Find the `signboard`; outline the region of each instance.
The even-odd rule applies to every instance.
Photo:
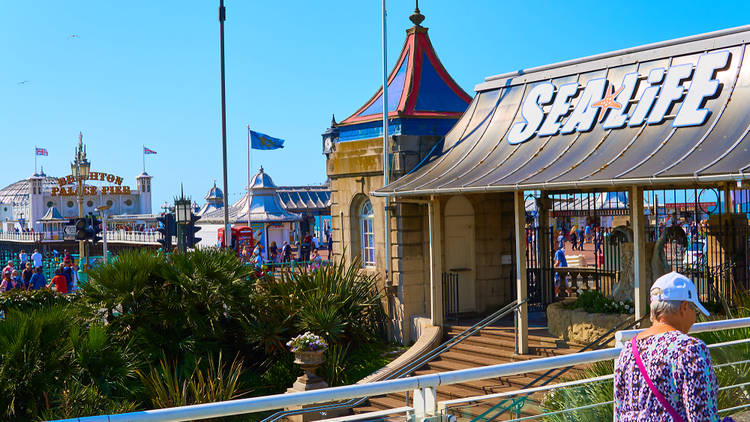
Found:
[[[112,174],[101,172],[93,172],[93,170],[85,180],[92,181],[104,181],[114,185],[100,187],[92,186],[84,186],[84,190],[83,194],[87,196],[95,196],[100,193],[103,195],[131,195],[131,188],[128,186],[122,186],[123,178]],[[78,182],[74,175],[68,175],[58,179],[59,186],[51,187],[51,196],[77,196],[77,187],[67,187]]]
[[[716,72],[727,67],[731,53],[725,49],[700,55],[695,63],[684,63],[667,67],[658,67],[650,70],[648,75],[641,75],[637,72],[627,73],[618,81],[609,81],[606,77],[591,79],[581,91],[578,81],[557,86],[551,82],[542,82],[531,86],[522,101],[519,117],[507,133],[507,142],[512,145],[523,143],[536,136],[548,136],[586,132],[592,129],[595,124],[601,124],[603,129],[613,129],[659,124],[665,120],[667,112],[674,107],[673,127],[699,126],[704,124],[710,112],[704,105],[705,100],[715,96],[719,87],[719,80],[715,78]],[[575,107],[570,101],[578,97]],[[643,90],[638,89],[641,84],[647,84]],[[634,98],[640,90],[640,98]]]
[[[253,238],[257,244],[261,246],[261,255],[265,257],[266,256],[266,246],[265,242],[266,238],[266,234],[263,223],[250,223],[250,227],[252,228]]]
[[[73,225],[66,225],[64,229],[63,238],[63,240],[75,240],[76,231],[76,227]]]

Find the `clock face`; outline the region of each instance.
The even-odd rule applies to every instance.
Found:
[[[324,149],[326,153],[332,152],[333,148],[333,143],[331,139],[330,138],[326,138],[324,142]]]

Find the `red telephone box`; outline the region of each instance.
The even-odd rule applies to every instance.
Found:
[[[239,255],[243,248],[247,246],[248,250],[252,250],[254,244],[252,228],[247,226],[239,226],[237,227],[232,227],[231,249],[235,251],[235,253]],[[224,232],[224,228],[220,228],[218,231],[218,239],[220,247],[226,247]]]

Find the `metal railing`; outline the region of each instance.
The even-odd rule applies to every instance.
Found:
[[[456,399],[443,401],[437,404],[438,408],[437,414],[455,417],[454,413],[467,410],[485,400],[504,399],[523,403],[533,394],[548,393],[558,390],[567,389],[579,396],[586,394],[595,383],[612,382],[615,374],[609,374],[573,380],[560,383],[493,394]],[[509,421],[520,421],[533,420],[574,413],[564,420],[600,420],[586,415],[580,411],[590,411],[601,407],[613,405],[613,401],[609,400],[565,408],[560,410],[542,411],[537,414],[521,415],[521,406],[516,407]],[[707,345],[708,349],[715,349],[723,347],[730,347],[745,344],[750,344],[750,338],[711,344]],[[750,386],[750,382],[740,382],[733,384],[719,386],[718,390],[722,391],[737,388],[745,388]],[[740,359],[730,362],[714,365],[714,369],[750,363],[749,359]],[[717,410],[721,414],[750,408],[750,403]],[[577,391],[576,388],[585,388],[587,391]],[[620,346],[610,350],[620,350]],[[606,387],[611,391],[614,387]]]
[[[636,326],[649,317],[649,315],[644,315],[640,319],[631,321],[631,317],[626,318],[588,344],[577,351],[577,353],[584,352],[590,349],[595,350],[600,349],[614,339],[616,341],[616,333],[621,329],[629,330]],[[508,405],[508,400],[504,400],[496,404],[486,411],[473,418],[471,422],[484,421],[490,421],[496,419],[506,412],[522,408],[528,395],[523,395],[517,399],[512,399]],[[573,368],[573,366],[550,369],[538,376],[533,380],[522,387],[521,390],[532,389],[539,381],[545,380],[538,387],[542,387],[551,383]],[[555,371],[555,375],[550,375]]]
[[[436,416],[451,406],[485,399],[529,393],[531,389],[437,402],[436,387],[493,378],[503,377],[558,368],[613,360],[618,357],[622,347],[621,343],[613,348],[545,358],[402,378],[302,392],[289,393],[220,402],[134,412],[124,414],[95,416],[62,420],[62,422],[162,422],[196,420],[261,412],[277,409],[359,398],[414,390],[414,405],[400,408],[404,412],[413,412],[417,421]],[[750,327],[750,317],[694,324],[692,332],[699,332]],[[709,345],[709,348],[722,347],[750,343],[750,338]],[[641,330],[618,332],[616,339],[626,341]],[[537,387],[536,391],[551,390],[574,384],[568,383]],[[720,410],[726,412],[738,410],[744,406],[739,406]],[[597,403],[585,407],[602,406],[610,403]],[[724,389],[734,388],[739,385],[720,386]],[[515,419],[517,421],[541,416],[533,416]],[[577,409],[565,409],[561,412],[569,412]]]
[[[414,360],[392,374],[383,379],[385,380],[396,379],[406,377],[421,367],[430,362],[477,332],[501,318],[512,312],[525,303],[525,301],[518,303],[514,302],[507,305],[457,335],[439,346]],[[338,410],[356,407],[364,403],[370,396],[366,396],[340,404],[316,407],[298,410],[278,412],[263,420],[262,422],[273,422],[284,417],[314,412],[327,412],[333,410]],[[408,405],[409,397],[407,392],[406,400]]]

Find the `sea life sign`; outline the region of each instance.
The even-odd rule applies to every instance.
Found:
[[[523,143],[535,136],[549,136],[590,131],[596,123],[606,130],[663,123],[668,111],[675,105],[675,111],[672,127],[698,126],[705,123],[710,113],[703,101],[716,95],[720,85],[715,73],[726,67],[730,58],[730,51],[720,50],[700,55],[695,63],[687,63],[651,69],[646,76],[635,72],[625,74],[620,81],[610,81],[605,78],[591,79],[582,90],[578,82],[567,83],[557,86],[551,82],[544,82],[534,85],[523,98],[518,121],[511,126],[506,139],[512,145]],[[640,83],[646,84],[638,99],[634,99]],[[574,107],[571,102],[577,98]]]

